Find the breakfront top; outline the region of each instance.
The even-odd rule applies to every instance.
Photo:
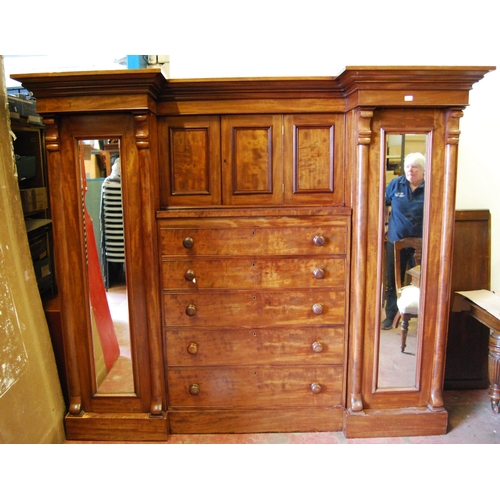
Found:
[[[150,110],[160,114],[201,114],[216,110],[220,113],[240,112],[240,107],[251,101],[255,104],[251,112],[298,111],[345,112],[356,107],[436,107],[465,106],[469,104],[468,94],[474,84],[495,67],[489,66],[466,67],[458,66],[444,67],[440,66],[348,66],[338,77],[234,78],[208,79],[166,79],[159,69],[48,73],[12,75],[14,79],[18,80],[36,96],[39,114],[64,112],[68,113],[110,110]]]

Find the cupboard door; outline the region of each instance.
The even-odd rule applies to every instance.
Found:
[[[284,199],[286,204],[329,205],[344,205],[344,180],[343,169],[344,117],[340,114],[313,114],[309,115],[284,115],[284,156],[285,188]]]
[[[158,120],[161,181],[161,199],[162,207],[183,206],[199,206],[220,205],[221,201],[220,180],[220,118],[216,116],[197,116],[193,117],[168,117]]]
[[[265,205],[282,204],[283,197],[282,190],[283,177],[282,170],[282,120],[281,115],[250,115],[246,116],[222,116],[222,148],[223,204],[228,205]]]

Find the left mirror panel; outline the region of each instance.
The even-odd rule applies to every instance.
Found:
[[[118,139],[100,138],[90,138],[78,141],[78,152],[83,190],[82,199],[89,284],[89,301],[91,318],[92,338],[97,394],[135,394],[131,348],[126,270],[126,258],[124,234],[123,198],[121,176],[120,144]]]

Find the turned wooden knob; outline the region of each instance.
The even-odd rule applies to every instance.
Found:
[[[196,311],[196,306],[193,304],[191,304],[186,307],[186,314],[191,317],[196,315],[197,309]]]
[[[318,315],[322,314],[324,309],[323,310],[323,305],[319,303],[317,303],[312,306],[312,310],[314,314]]]
[[[195,342],[191,342],[188,347],[187,350],[189,354],[193,355],[197,354],[198,350],[198,344]]]
[[[315,235],[313,239],[314,244],[318,246],[323,246],[325,242],[325,238],[321,235]]]
[[[196,384],[191,384],[189,387],[189,393],[194,396],[198,395],[200,391],[200,389],[199,385],[195,383]]]
[[[194,245],[194,241],[192,237],[186,237],[183,241],[183,246],[188,249],[192,248]]]
[[[316,341],[312,343],[312,350],[317,353],[319,353],[323,351],[323,346],[321,342],[317,341]]]
[[[322,388],[320,384],[316,382],[315,382],[311,384],[311,391],[315,394],[317,394],[321,392],[322,390]]]
[[[325,274],[324,270],[320,268],[316,268],[313,270],[313,274],[316,279],[323,279]]]
[[[196,283],[196,281],[195,272],[192,270],[187,270],[185,273],[184,278],[185,276],[185,280],[190,281]]]

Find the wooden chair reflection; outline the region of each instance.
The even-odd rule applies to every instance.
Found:
[[[419,308],[420,288],[413,283],[408,284],[406,279],[408,268],[402,269],[402,264],[401,251],[405,249],[414,249],[414,259],[416,267],[421,265],[422,243],[422,238],[412,237],[394,241],[395,276],[398,311],[393,327],[397,327],[401,319],[401,352],[405,352],[409,323],[411,318],[415,318],[418,316]]]

